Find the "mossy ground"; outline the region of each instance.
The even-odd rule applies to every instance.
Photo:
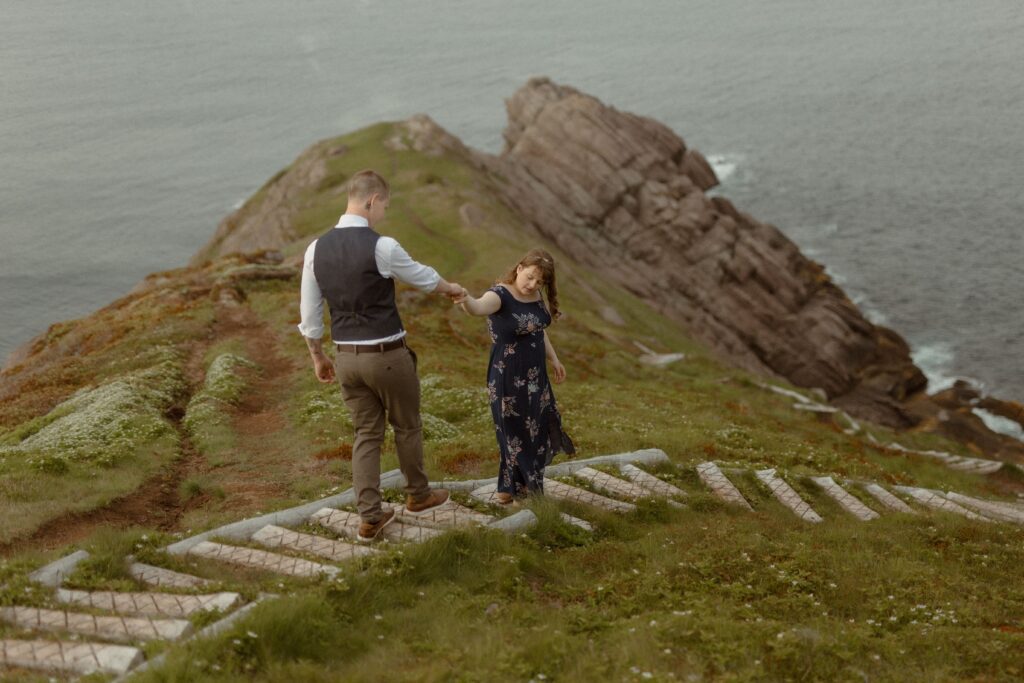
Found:
[[[201,561],[153,558],[174,567],[216,578],[234,589],[288,593],[290,598],[267,604],[223,637],[171,650],[169,664],[143,677],[155,680],[543,680],[705,680],[1011,680],[1024,674],[1024,594],[1017,576],[1024,554],[1022,529],[937,516],[887,516],[867,524],[851,520],[803,476],[817,474],[944,488],[991,497],[1021,490],[1019,477],[959,474],[933,461],[880,448],[836,419],[792,410],[792,401],[761,389],[754,378],[717,362],[671,321],[577,264],[559,280],[564,318],[548,331],[570,375],[554,392],[580,457],[660,447],[674,462],[659,473],[692,493],[686,511],[651,504],[626,517],[536,501],[542,523],[524,537],[464,532],[351,565],[341,581],[312,583],[236,572]],[[27,535],[46,521],[126,495],[176,458],[191,458],[176,487],[184,508],[170,528],[101,529],[76,541],[97,555],[73,580],[90,587],[130,585],[118,557],[153,552],[155,542],[336,492],[350,484],[351,428],[336,386],[316,382],[298,324],[298,279],[234,279],[241,302],[225,304],[213,284],[240,261],[229,258],[151,278],[152,288],[79,321],[54,326],[31,364],[3,378],[12,387],[0,411],[3,444],[13,448],[57,422],[52,412],[83,386],[100,386],[155,367],[151,349],[170,344],[179,359],[183,388],[161,415],[172,429],[103,465],[73,465],[63,473],[39,471],[15,452],[3,456],[3,518],[21,520],[0,530],[0,542]],[[538,241],[523,232],[520,220],[496,199],[486,179],[457,156],[394,151],[383,144],[396,130],[382,123],[337,140],[349,150],[327,160],[328,176],[296,201],[305,207],[294,224],[301,238],[283,250],[287,260],[299,256],[311,238],[332,226],[344,207],[337,188],[355,170],[375,166],[392,177],[394,198],[382,231],[397,238],[413,256],[479,294]],[[496,446],[484,392],[489,343],[483,319],[468,317],[445,300],[402,287],[399,304],[422,378],[426,465],[433,478],[483,478],[496,474]],[[758,510],[748,515],[724,507],[701,488],[691,466],[707,458],[748,468],[777,467],[827,520],[819,526],[800,523],[751,478],[735,480]],[[1,603],[46,600],[23,581],[24,572],[71,549],[67,544],[42,552],[22,544],[2,566]],[[928,434],[898,434],[867,424],[876,440],[966,454],[966,449]],[[634,339],[658,351],[684,351],[686,359],[662,369],[638,363]],[[595,521],[598,531],[593,539],[557,520],[556,507]],[[627,321],[624,327],[605,322],[587,288],[596,289]],[[458,216],[464,203],[473,203],[485,217],[485,227],[467,227]],[[188,406],[209,408],[211,419],[188,421]],[[382,469],[397,467],[391,439],[386,442]]]

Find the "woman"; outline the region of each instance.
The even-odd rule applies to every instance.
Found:
[[[453,299],[469,314],[488,317],[488,326],[492,341],[488,374],[489,399],[500,453],[497,500],[504,505],[529,493],[543,493],[544,469],[557,452],[575,453],[574,445],[561,429],[561,419],[549,381],[545,358],[551,363],[555,384],[564,381],[566,373],[545,331],[546,327],[559,317],[554,261],[547,251],[536,249],[531,251],[494,286],[475,300],[464,289],[462,296]],[[547,307],[541,291],[546,291]]]

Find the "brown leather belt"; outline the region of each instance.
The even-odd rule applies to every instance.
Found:
[[[400,348],[406,347],[406,342],[404,337],[391,342],[374,344],[335,344],[336,348],[339,352],[360,353],[380,353]]]

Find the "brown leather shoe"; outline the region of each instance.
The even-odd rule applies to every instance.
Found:
[[[448,501],[449,497],[449,492],[444,489],[431,489],[428,495],[420,501],[415,501],[411,496],[407,497],[405,508],[407,513],[414,516],[425,513],[431,509],[436,507]]]
[[[361,542],[370,542],[378,538],[383,528],[393,521],[395,517],[395,511],[392,509],[388,509],[383,512],[381,519],[374,523],[362,522],[359,527],[357,535],[357,540]]]

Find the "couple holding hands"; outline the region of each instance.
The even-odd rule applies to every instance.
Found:
[[[555,383],[561,383],[567,375],[545,330],[559,315],[554,260],[545,250],[533,249],[478,299],[460,285],[445,281],[434,269],[414,261],[395,239],[381,236],[372,228],[384,219],[391,195],[387,181],[369,169],[355,174],[348,183],[348,205],[336,226],[310,244],[305,253],[301,285],[299,329],[306,341],[320,382],[338,381],[355,429],[352,463],[353,483],[360,520],[358,539],[371,542],[394,517],[394,511],[382,509],[380,489],[380,453],[386,422],[392,424],[400,468],[405,478],[406,509],[411,515],[422,514],[448,500],[448,491],[430,488],[423,462],[420,392],[415,353],[409,348],[395,300],[395,278],[423,291],[446,295],[470,315],[485,316],[492,341],[487,378],[488,395],[500,454],[497,498],[503,505],[543,490],[544,468],[558,452],[574,453],[573,443],[564,432],[547,371],[549,361]],[[333,364],[322,349],[324,300],[330,310],[331,336],[337,352]]]

